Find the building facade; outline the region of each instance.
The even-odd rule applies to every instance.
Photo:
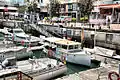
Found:
[[[115,23],[120,23],[120,1],[118,0],[102,0],[98,1],[94,2],[93,6],[94,4],[94,9],[92,10],[91,15],[89,20],[91,24],[108,24],[108,21],[111,23],[117,24]]]
[[[81,9],[80,11],[81,7],[79,2],[78,4],[78,0],[60,0],[61,5],[60,8],[60,16],[70,16],[74,18],[78,18],[77,19],[79,18],[80,20],[81,13]]]
[[[48,17],[50,13],[50,0],[40,0],[40,19],[43,19],[44,17]]]

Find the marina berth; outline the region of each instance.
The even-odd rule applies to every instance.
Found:
[[[0,52],[0,58],[3,59],[11,57],[16,57],[17,59],[21,59],[27,57],[31,57],[33,54],[33,52],[29,50],[29,51],[26,50],[28,49],[22,46],[13,46],[15,47],[5,48],[7,47],[1,48],[0,49],[1,49]]]
[[[46,52],[51,58],[51,56],[65,61],[62,62],[66,61],[72,63],[79,64],[87,66],[90,66],[91,64],[91,56],[89,52],[82,49],[81,48],[81,43],[73,41],[72,41],[65,39],[53,37],[47,37],[49,38],[45,38],[44,41],[44,42],[46,46],[44,50],[44,52]]]
[[[2,66],[5,66],[3,67],[7,69],[2,69],[1,67],[0,72],[2,72],[0,75],[1,76],[5,75],[6,74],[8,73],[9,74],[10,72],[13,73],[12,69],[13,70],[15,71],[13,72],[20,71],[25,74],[30,76],[33,77],[33,80],[47,80],[63,74],[66,73],[67,69],[67,67],[61,62],[56,61],[58,60],[48,58],[32,59],[21,61],[16,61],[15,58],[7,58],[2,62]],[[6,76],[8,79],[13,78],[15,78],[15,76],[10,77]],[[15,68],[13,67],[13,68],[10,66],[16,66]],[[8,66],[9,64],[14,64],[9,66]],[[1,77],[0,78],[0,80],[1,80]],[[6,71],[7,70],[9,71]],[[22,76],[21,77],[22,79]]]
[[[6,39],[7,39],[14,42],[18,44],[26,45],[30,45],[33,46],[38,45],[38,44],[40,40],[40,38],[26,34],[21,28],[9,29],[11,28],[3,28],[5,29],[0,29],[0,32],[4,34],[5,34]]]

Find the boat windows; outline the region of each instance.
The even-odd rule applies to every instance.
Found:
[[[61,45],[59,44],[56,45],[58,46],[56,47],[61,48]]]
[[[13,30],[8,30],[8,32],[13,33]]]
[[[67,49],[67,45],[62,45],[62,48]]]
[[[17,31],[19,30],[13,32],[18,33],[23,33],[23,31],[21,30]]]
[[[74,49],[73,45],[69,45],[69,49]]]
[[[106,42],[111,43],[112,43],[113,35],[114,34],[106,34]]]
[[[71,53],[81,52],[83,50],[79,49],[81,50],[73,50],[67,51]]]
[[[75,45],[75,49],[78,49],[78,45]]]
[[[67,35],[71,35],[71,31],[73,30],[67,30]]]
[[[27,37],[25,37],[15,36],[22,39],[27,39]]]
[[[49,46],[45,46],[46,49],[49,49]]]

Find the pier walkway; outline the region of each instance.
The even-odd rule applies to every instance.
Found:
[[[98,52],[98,48],[93,55],[97,61],[98,60],[101,61],[100,67],[92,69],[91,69],[84,71],[83,71],[76,73],[65,76],[64,76],[61,78],[55,79],[58,80],[109,80],[108,76],[110,72],[114,72],[112,71],[119,73],[119,66],[120,60],[116,60],[115,58],[111,58],[112,52],[114,52],[114,50],[111,50],[106,49],[99,47],[100,50]],[[117,80],[116,76],[114,75],[112,76],[113,80]],[[108,55],[107,52],[110,52],[111,51],[111,55]],[[91,52],[95,52],[92,50],[91,48]]]
[[[30,27],[33,28],[42,34],[47,37],[52,37],[56,36],[57,37],[62,38],[62,36],[55,32],[53,31],[55,30],[51,31],[46,27],[47,26],[34,24],[29,24]]]
[[[52,37],[53,35],[48,32],[43,26],[39,26],[34,24],[29,24],[30,26],[31,27],[38,31],[44,35],[48,37]]]

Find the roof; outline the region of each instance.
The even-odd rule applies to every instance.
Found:
[[[60,38],[53,37],[50,37],[43,39],[50,42],[54,42],[58,40],[63,40]]]
[[[99,5],[100,8],[108,9],[109,8],[120,8],[120,4],[105,4],[103,5]]]
[[[8,10],[18,10],[18,8],[14,7],[7,7]],[[0,9],[5,9],[5,7],[0,7]]]
[[[81,43],[73,41],[72,41],[65,39],[61,39],[63,40],[58,40],[54,43],[65,45],[74,45],[81,44]]]
[[[81,44],[81,43],[73,41],[72,41],[65,39],[53,37],[48,37],[50,38],[46,38],[44,39],[50,42],[53,42],[58,44],[67,45],[74,45]]]

